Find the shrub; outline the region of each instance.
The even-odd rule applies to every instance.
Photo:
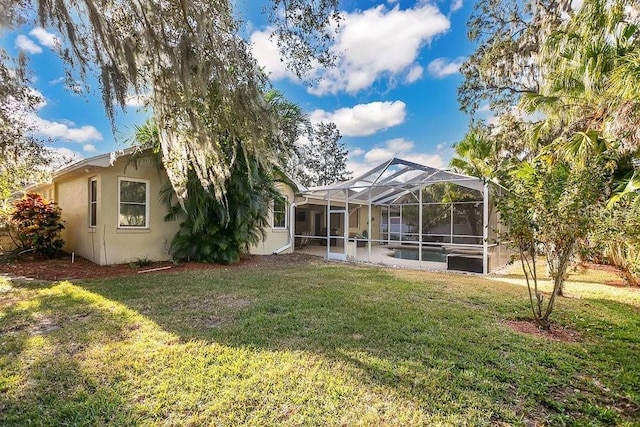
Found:
[[[36,193],[27,193],[25,197],[14,204],[15,209],[11,216],[11,226],[13,231],[22,250],[33,250],[36,254],[46,258],[53,258],[63,246],[64,242],[60,237],[61,231],[65,228],[61,217],[61,209],[53,203],[46,200]]]

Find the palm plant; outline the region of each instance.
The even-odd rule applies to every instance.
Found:
[[[172,185],[168,184],[161,189],[161,197],[168,209],[166,220],[181,220],[179,230],[171,244],[171,251],[174,258],[208,262],[233,263],[238,261],[242,255],[248,253],[250,246],[264,239],[264,230],[267,224],[271,202],[279,194],[275,182],[287,180],[279,165],[285,164],[293,149],[293,145],[304,125],[305,117],[298,105],[286,100],[277,90],[265,93],[266,104],[278,127],[269,143],[270,151],[261,157],[251,151],[245,150],[242,141],[229,137],[219,139],[218,144],[228,166],[229,174],[224,183],[225,191],[221,199],[192,169],[187,176],[185,195],[180,199]],[[152,157],[158,166],[162,166],[158,126],[152,120],[136,129],[136,140],[141,149],[131,157],[130,163],[135,167],[140,157]],[[219,102],[214,96],[210,102]]]

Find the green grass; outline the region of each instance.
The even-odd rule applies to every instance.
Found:
[[[570,268],[567,273],[567,278],[563,286],[564,294],[570,297],[597,299],[606,299],[626,303],[640,307],[640,288],[619,285],[611,286],[605,283],[622,283],[621,277],[609,271],[587,269],[581,266],[574,268]],[[505,273],[500,275],[490,276],[491,279],[526,287],[526,283],[520,262],[516,262]],[[549,293],[553,290],[552,282],[546,274],[546,264],[543,260],[536,263],[539,279],[538,283],[541,290]]]
[[[512,331],[503,321],[529,316],[525,288],[472,276],[378,269],[334,264],[269,266],[250,266],[58,284],[13,284],[0,278],[0,425],[498,425],[640,425],[640,309],[626,297],[561,299],[553,318],[560,324],[577,330],[584,337],[580,343],[563,343]]]

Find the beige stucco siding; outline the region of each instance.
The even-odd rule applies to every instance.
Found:
[[[167,181],[166,174],[150,162],[140,161],[137,168],[130,165],[125,170],[126,158],[117,160],[113,167],[103,169],[100,175],[99,189],[98,224],[97,228],[98,233],[105,231],[100,241],[104,248],[100,253],[99,264],[111,264],[131,262],[138,259],[161,260],[170,260],[169,246],[179,227],[179,221],[166,222],[164,218],[167,212],[166,207],[159,199],[159,190]],[[128,228],[119,226],[119,206],[118,202],[119,186],[119,180],[129,178],[142,180],[147,183],[148,201],[148,226],[140,228]]]
[[[357,214],[358,218],[357,222],[350,220],[354,219],[352,214],[350,215],[349,228],[349,234],[354,233],[362,235],[364,231],[368,230],[368,216],[369,212],[368,205],[357,205],[351,204],[349,207],[350,212],[353,213],[354,209],[357,209]],[[371,226],[371,239],[375,240],[379,239],[380,231],[380,215],[381,210],[379,206],[371,206],[371,215],[373,219]]]
[[[101,233],[89,227],[88,215],[89,211],[88,204],[89,178],[98,176],[94,170],[89,173],[81,173],[66,177],[55,182],[55,198],[58,205],[62,210],[62,217],[65,222],[65,228],[61,234],[65,242],[64,250],[71,252],[97,263],[100,257],[100,249]]]
[[[250,248],[250,252],[255,255],[267,255],[271,254],[276,250],[286,245],[290,242],[290,229],[293,225],[291,215],[291,205],[295,200],[294,192],[289,186],[278,182],[277,187],[282,196],[286,198],[287,202],[287,227],[282,229],[273,229],[270,227],[273,223],[273,216],[271,211],[269,214],[269,227],[265,230],[266,236],[264,240]],[[283,252],[288,253],[292,252],[292,248],[289,248]]]
[[[83,167],[72,168],[55,178],[53,184],[42,188],[51,189],[56,201],[61,208],[66,227],[62,236],[65,240],[65,250],[76,254],[101,265],[127,263],[140,259],[159,260],[167,260],[171,258],[169,251],[171,242],[179,229],[179,221],[166,222],[164,218],[167,212],[166,206],[159,199],[159,191],[168,181],[166,173],[150,161],[140,161],[136,167],[127,164],[128,155],[118,159],[113,165],[107,166],[108,162],[100,163],[87,162]],[[120,224],[120,204],[119,200],[120,184],[122,180],[145,182],[148,195],[144,205],[146,209],[146,224],[136,227],[128,227]],[[295,200],[294,190],[285,184],[278,184],[278,188],[287,202],[287,227],[272,229],[273,213],[269,213],[269,226],[265,229],[266,235],[264,240],[250,248],[250,252],[257,255],[270,254],[286,245],[290,242],[291,214],[291,205]],[[89,200],[90,182],[93,178],[97,182],[97,216],[95,226],[91,226],[89,217],[90,213]],[[141,218],[136,213],[130,214],[129,218]],[[292,252],[290,247],[284,252]]]
[[[179,226],[177,222],[165,222],[166,207],[159,200],[158,192],[167,179],[166,174],[148,162],[141,162],[137,168],[130,166],[125,169],[126,158],[120,158],[112,167],[94,167],[74,171],[55,179],[55,198],[62,211],[66,226],[62,236],[65,240],[65,251],[73,252],[100,265],[126,263],[139,259],[162,260],[170,260],[169,245]],[[129,178],[140,179],[147,183],[148,201],[148,226],[140,229],[127,229],[119,226],[119,206],[118,202],[119,178]],[[89,187],[91,178],[97,181],[97,219],[95,227],[89,227]]]

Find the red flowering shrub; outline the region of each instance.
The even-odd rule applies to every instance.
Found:
[[[27,193],[25,197],[14,204],[15,209],[11,216],[11,224],[19,243],[23,249],[31,249],[37,254],[46,258],[53,258],[63,246],[64,242],[60,237],[60,233],[65,227],[61,218],[61,209],[53,203],[46,200],[36,193]]]

